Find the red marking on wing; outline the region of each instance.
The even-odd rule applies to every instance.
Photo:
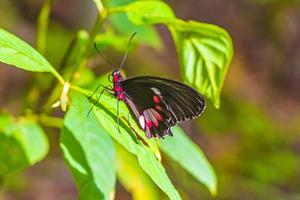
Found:
[[[159,111],[162,111],[162,108],[160,106],[156,105],[155,104],[155,109]]]
[[[153,96],[153,101],[158,104],[159,102],[160,104],[160,98],[156,95]]]
[[[146,121],[146,124],[150,130],[153,126],[153,125],[152,121]]]
[[[158,127],[159,125],[158,121],[156,119],[152,121],[154,122],[153,123],[155,127]]]
[[[157,111],[153,110],[152,111],[152,112],[157,120],[162,121],[163,121],[162,117]]]

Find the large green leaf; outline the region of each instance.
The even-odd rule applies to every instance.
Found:
[[[118,179],[121,183],[126,189],[128,191],[132,194],[134,200],[141,200],[139,199],[148,200],[157,200],[161,199],[159,193],[158,189],[153,182],[149,177],[142,169],[139,165],[138,161],[137,161],[136,157],[131,154],[122,147],[116,143],[116,157],[117,171]]]
[[[48,151],[48,141],[46,137],[44,132],[38,124],[31,120],[26,118],[14,119],[8,115],[1,115],[0,118],[0,176],[6,175],[17,170],[30,166],[43,159],[46,155]]]
[[[215,173],[212,167],[199,147],[190,140],[186,135],[182,129],[177,126],[172,128],[172,132],[174,133],[174,137],[170,137],[165,140],[161,140],[160,149],[169,156],[192,175],[199,181],[203,183],[209,189],[214,196],[217,191],[217,181]]]
[[[28,71],[41,72],[49,72],[54,74],[58,74],[55,70],[47,60],[39,53],[29,45],[25,42],[17,37],[6,31],[0,28],[0,61],[10,65],[13,65],[17,67]]]
[[[172,184],[168,177],[164,168],[160,162],[155,155],[155,153],[153,150],[154,146],[151,148],[149,147],[154,140],[150,140],[145,138],[145,133],[138,128],[134,120],[129,116],[129,124],[127,119],[127,115],[129,112],[127,108],[123,102],[120,102],[120,116],[121,118],[119,127],[120,131],[119,133],[118,128],[116,122],[116,99],[109,95],[103,94],[100,103],[97,104],[97,108],[94,109],[94,112],[101,126],[120,144],[129,152],[136,155],[139,163],[142,168],[161,189],[168,195],[170,199],[181,199],[178,193]],[[133,128],[136,131],[132,131]]]
[[[220,104],[220,94],[227,71],[232,58],[233,51],[233,47],[231,39],[227,32],[218,26],[192,21],[185,22],[180,20],[176,20],[169,26],[173,35],[179,56],[180,60],[181,72],[183,80],[190,85],[196,88],[204,95],[213,101],[214,105],[218,108]]]
[[[114,150],[114,146],[111,138],[99,124],[93,113],[87,118],[87,111],[89,110],[90,106],[86,98],[79,95],[72,95],[72,106],[67,113],[64,122],[64,126],[61,135],[61,147],[63,151],[65,161],[67,162],[76,181],[80,194],[79,199],[110,199],[114,196],[116,177],[115,173]]]

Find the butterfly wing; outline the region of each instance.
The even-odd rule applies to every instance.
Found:
[[[192,119],[200,115],[203,111],[205,107],[205,103],[203,97],[196,91],[192,88],[179,82],[163,78],[148,76],[138,77],[121,81],[120,83],[124,90],[125,94],[125,101],[137,119],[142,129],[146,132],[146,136],[149,138],[159,136],[157,137],[162,137],[166,135],[172,135],[170,128],[176,124],[176,123]]]

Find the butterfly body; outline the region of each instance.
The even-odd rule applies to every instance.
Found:
[[[203,111],[205,107],[205,103],[203,97],[196,91],[192,88],[179,82],[162,78],[150,76],[145,76],[128,79],[124,79],[119,69],[115,69],[112,74],[113,80],[113,89],[115,97],[120,101],[124,101],[135,118],[140,127],[146,134],[147,138],[158,137],[160,138],[166,135],[173,135],[170,128],[176,124],[176,123],[192,119],[200,115]]]

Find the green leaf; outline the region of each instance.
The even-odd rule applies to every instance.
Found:
[[[132,194],[134,200],[141,200],[139,199],[148,200],[157,200],[161,199],[160,197],[158,188],[154,184],[146,173],[142,169],[139,165],[137,159],[131,154],[122,147],[116,143],[116,155],[117,171],[118,179],[122,185],[126,188],[126,190]]]
[[[160,149],[175,161],[182,167],[192,175],[200,182],[204,184],[210,191],[214,196],[217,192],[217,181],[215,173],[212,167],[199,147],[190,140],[186,135],[182,129],[177,126],[172,128],[172,132],[174,133],[174,137],[170,137],[165,140],[161,140]]]
[[[83,96],[77,95],[72,95],[72,106],[67,113],[64,122],[64,126],[61,135],[61,143],[60,143],[64,156],[65,161],[67,162],[76,181],[80,194],[79,199],[110,199],[114,197],[116,177],[115,173],[114,150],[114,146],[111,138],[99,124],[93,113],[87,118],[87,111],[89,110],[90,106],[87,100]]]
[[[185,82],[199,90],[204,95],[210,99],[218,109],[220,103],[220,94],[227,71],[232,58],[233,51],[233,47],[231,39],[227,32],[218,26],[191,21],[185,22],[180,20],[176,20],[169,26],[174,38],[180,61],[182,78]]]
[[[116,99],[103,93],[100,103],[97,104],[98,109],[95,107],[94,112],[101,126],[120,144],[128,151],[133,154],[137,156],[139,164],[142,168],[161,189],[173,200],[177,199],[181,199],[178,193],[172,184],[166,173],[165,169],[160,162],[155,156],[154,148],[155,148],[154,144],[155,140],[150,140],[145,138],[145,133],[138,128],[134,120],[130,117],[128,123],[127,118],[128,110],[124,103],[120,101],[120,118],[121,116],[119,131],[116,122]],[[131,129],[135,129],[134,133]],[[150,145],[153,145],[150,149]]]
[[[125,10],[130,21],[135,24],[139,25],[150,24],[163,23],[167,23],[176,19],[174,14],[172,10],[167,4],[162,1],[137,1],[133,3],[132,3],[125,7]]]
[[[0,28],[0,61],[7,64],[16,66],[17,67],[28,71],[39,72],[49,72],[54,74],[58,74],[55,70],[47,60],[39,53],[29,45],[25,42],[17,37],[6,31]]]
[[[21,118],[17,120],[8,115],[1,115],[0,118],[0,176],[6,175],[17,170],[30,166],[41,160],[45,157],[48,152],[49,146],[48,141],[46,137],[44,132],[38,124],[31,120],[26,118]]]
[[[127,36],[127,40],[126,45],[128,42],[129,37],[135,32],[139,32],[136,38],[136,41],[154,48],[159,49],[161,48],[162,44],[161,45],[161,40],[159,35],[153,26],[147,25],[136,25],[130,22],[126,14],[124,13],[113,13],[115,14],[109,16],[109,19],[113,27],[117,32]],[[134,2],[134,0],[109,0],[107,4],[109,4],[107,6],[113,9],[113,8],[124,5]],[[125,46],[122,48],[125,48],[126,44]]]

